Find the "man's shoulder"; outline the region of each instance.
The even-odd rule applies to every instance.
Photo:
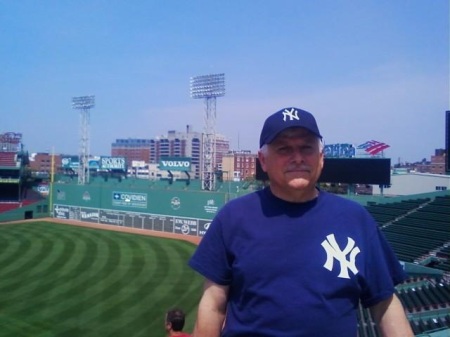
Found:
[[[255,202],[259,202],[259,201],[264,193],[263,190],[257,190],[259,191],[251,192],[249,193],[230,200],[226,205],[229,205],[229,207],[238,207],[241,205],[248,205]]]
[[[351,199],[346,198],[343,196],[335,194],[325,191],[321,190],[320,194],[321,192],[322,197],[326,198],[327,201],[332,202],[345,204],[352,205],[356,205],[362,207],[359,203]]]
[[[355,210],[365,211],[365,207],[361,204],[353,200],[346,198],[342,196],[330,193],[325,191],[321,191],[321,193],[322,199],[324,203],[327,203],[327,205],[333,205],[342,208],[350,209]]]

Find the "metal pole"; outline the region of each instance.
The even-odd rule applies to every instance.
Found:
[[[202,188],[204,190],[215,190],[216,177],[215,170],[217,169],[216,156],[216,133],[215,129],[216,115],[216,98],[225,95],[225,81],[224,74],[215,74],[211,75],[204,75],[191,78],[191,98],[198,99],[200,98],[205,100],[205,125],[202,143],[201,170]]]

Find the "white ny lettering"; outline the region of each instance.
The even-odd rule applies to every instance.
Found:
[[[286,121],[286,118],[289,117],[289,120],[292,121],[294,119],[299,120],[298,113],[298,111],[293,108],[290,110],[285,109],[283,112],[283,121]]]
[[[330,271],[334,270],[333,269],[333,263],[335,258],[340,264],[340,273],[337,277],[350,279],[348,270],[352,271],[355,276],[358,272],[355,263],[356,256],[360,253],[360,249],[357,247],[355,247],[355,241],[348,237],[348,241],[346,246],[343,251],[340,248],[333,234],[327,235],[327,240],[324,240],[321,245],[325,250],[327,254],[327,259],[324,265],[324,267]],[[349,260],[345,257],[350,253]]]

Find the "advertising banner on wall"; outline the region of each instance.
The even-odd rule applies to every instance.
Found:
[[[65,156],[61,158],[61,160],[62,168],[66,169],[70,169],[74,170],[78,169],[79,165],[79,158],[76,156]]]
[[[160,159],[159,164],[159,168],[160,170],[173,171],[191,171],[191,158],[183,157],[165,157]]]
[[[121,170],[126,171],[127,167],[126,163],[126,159],[123,157],[101,157],[100,160],[99,165],[101,170]]]
[[[195,219],[177,218],[173,218],[174,224],[174,233],[180,234],[197,236],[198,234],[197,230],[198,226],[198,221]]]
[[[115,191],[113,192],[112,201],[112,205],[115,206],[135,207],[142,208],[146,208],[147,206],[147,194],[145,193],[122,192]]]
[[[144,229],[170,233],[193,236],[204,236],[212,220],[193,218],[170,216],[159,214],[155,214],[131,212],[72,206],[67,205],[55,204],[53,210],[53,217],[59,219],[67,219],[95,223],[133,228]]]
[[[351,158],[355,157],[356,152],[355,147],[351,144],[343,143],[339,143],[337,144],[328,144],[324,146],[324,156],[328,158]]]

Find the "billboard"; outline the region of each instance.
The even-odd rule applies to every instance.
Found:
[[[112,205],[115,206],[136,207],[141,208],[146,208],[147,206],[147,195],[146,193],[142,193],[122,192],[114,191],[112,195]]]
[[[59,219],[67,219],[100,224],[151,230],[179,234],[189,236],[204,236],[210,224],[211,220],[166,215],[119,211],[117,210],[92,208],[77,206],[55,204],[53,210],[53,217]]]
[[[67,169],[71,169],[75,171],[78,169],[79,165],[79,157],[77,156],[63,156],[61,159],[62,168]]]
[[[391,166],[390,159],[378,158],[324,158],[324,166],[318,182],[335,183],[360,184],[390,185],[390,180]],[[267,181],[269,176],[262,170],[259,160],[257,158],[256,165],[256,180]]]
[[[126,171],[127,167],[126,163],[126,159],[123,157],[101,157],[100,159],[99,166],[101,170],[119,170]]]
[[[355,157],[356,153],[355,147],[351,144],[343,143],[339,143],[337,144],[328,144],[324,146],[324,156],[328,158],[351,158]]]
[[[378,158],[325,158],[324,162],[324,166],[318,182],[338,183],[359,184],[390,185],[391,167],[390,159]]]
[[[183,157],[165,157],[160,159],[159,164],[159,168],[160,170],[173,171],[191,171],[191,158]]]

